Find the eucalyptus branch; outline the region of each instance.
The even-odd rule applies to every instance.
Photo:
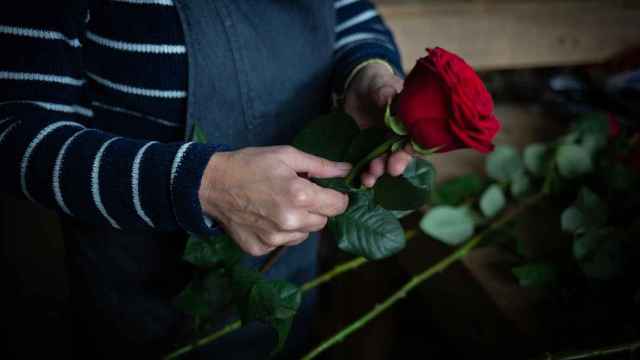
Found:
[[[601,348],[586,350],[575,352],[567,352],[552,354],[548,353],[535,359],[537,360],[572,360],[585,359],[602,356],[615,354],[624,352],[628,352],[632,353],[636,350],[640,348],[640,339],[635,341],[616,345]]]
[[[481,232],[472,238],[465,244],[446,257],[416,276],[411,279],[395,293],[384,301],[376,306],[366,314],[321,343],[309,353],[303,357],[303,360],[309,360],[314,358],[331,347],[342,341],[382,313],[394,305],[408,294],[412,290],[434,275],[446,269],[452,264],[461,259],[472,249],[478,245],[485,236],[509,222],[523,211],[544,198],[545,193],[541,192],[523,201],[521,205],[513,210],[506,213]]]
[[[340,275],[355,269],[370,261],[363,257],[358,257],[351,260],[339,264],[329,271],[302,285],[301,290],[305,292],[315,288],[327,282]],[[242,322],[238,320],[225,326],[225,327],[216,332],[195,341],[165,356],[165,359],[175,359],[198,348],[208,344],[240,328]],[[417,235],[417,229],[406,230],[405,235],[406,239],[409,240]]]

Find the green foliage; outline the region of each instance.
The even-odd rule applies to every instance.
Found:
[[[573,144],[566,144],[560,146],[557,151],[556,156],[557,167],[560,174],[562,177],[569,179],[575,178],[586,174],[592,170],[593,165],[591,156],[587,149],[581,146]]]
[[[529,178],[526,173],[522,172],[515,175],[510,184],[510,191],[512,196],[516,198],[520,198],[530,192],[531,187],[531,183]]]
[[[458,245],[464,242],[472,236],[474,231],[474,220],[469,210],[465,207],[438,206],[431,209],[423,218],[420,223],[421,229],[427,234],[438,240],[450,245]]]
[[[411,161],[401,176],[395,177],[385,174],[378,180],[374,188],[374,198],[376,203],[385,209],[394,210],[414,210],[423,206],[428,202],[432,190],[435,177],[435,169],[431,163],[423,159],[418,158]]]
[[[382,208],[374,203],[370,193],[366,192],[351,193],[350,200],[350,205],[346,212],[329,220],[329,228],[336,238],[339,248],[346,252],[374,260],[381,259],[396,254],[404,248],[406,241],[403,229],[395,216],[389,211]]]
[[[390,110],[391,105],[388,103],[386,108],[384,120],[387,127],[392,130],[395,134],[400,135],[407,135],[407,131],[404,123],[397,118],[391,115]]]
[[[538,143],[533,143],[525,147],[523,157],[524,164],[527,170],[531,173],[537,176],[542,176],[545,174],[546,164],[546,159],[548,151],[548,147],[546,144]]]
[[[579,192],[577,199],[573,205],[564,210],[561,216],[561,224],[564,231],[575,234],[603,226],[607,220],[607,206],[596,194],[586,187],[582,187]]]
[[[221,235],[213,238],[205,239],[193,235],[188,238],[183,257],[184,260],[196,266],[203,268],[227,265],[235,265],[242,258],[243,253],[233,240],[227,235]]]
[[[352,140],[347,148],[347,151],[343,160],[354,164],[366,156],[386,140],[387,136],[386,130],[382,128],[372,127],[361,131],[353,140]]]
[[[489,177],[498,181],[506,182],[511,180],[520,173],[524,171],[524,165],[517,151],[514,147],[506,145],[501,145],[496,147],[494,151],[487,156],[486,165],[486,171]]]
[[[293,146],[305,152],[334,161],[342,161],[353,140],[359,133],[359,129],[356,123],[350,116],[343,112],[334,112],[313,120],[297,135],[293,142]]]
[[[186,313],[205,321],[213,320],[212,317],[221,313],[231,300],[231,286],[229,278],[223,269],[215,269],[201,274],[193,279],[188,285],[174,300],[176,307]]]
[[[477,174],[473,173],[458,177],[437,185],[433,193],[432,191],[431,204],[435,206],[442,205],[458,206],[466,201],[479,195],[482,191],[484,187],[484,179]]]
[[[200,143],[207,143],[207,140],[206,135],[199,125],[196,123],[195,125],[194,123],[193,136],[193,141]]]
[[[483,214],[486,218],[492,218],[498,214],[506,205],[506,198],[500,186],[493,184],[485,191],[480,199],[479,205],[481,210]]]
[[[599,229],[592,229],[583,234],[576,236],[573,245],[573,254],[585,275],[592,278],[603,280],[611,279],[621,273],[623,265],[623,257],[622,246],[624,235],[622,231],[609,228],[601,228]]]
[[[520,286],[527,287],[547,286],[557,282],[557,270],[552,264],[546,263],[529,263],[527,264],[512,268],[513,275],[518,279]]]

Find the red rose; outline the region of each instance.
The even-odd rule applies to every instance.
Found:
[[[427,49],[429,56],[420,59],[405,80],[403,91],[398,95],[396,107],[397,115],[404,124],[412,140],[426,149],[438,148],[438,152],[444,152],[462,148],[472,148],[482,152],[490,152],[494,147],[492,140],[501,127],[493,112],[494,108],[493,100],[475,71],[461,58],[441,48]]]

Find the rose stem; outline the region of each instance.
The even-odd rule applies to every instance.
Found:
[[[572,352],[553,354],[548,353],[538,358],[540,360],[575,360],[596,357],[600,357],[604,355],[610,355],[623,352],[630,352],[632,356],[634,352],[640,348],[640,339],[632,342],[615,345],[596,349],[585,350],[577,352]]]
[[[342,274],[357,268],[364,264],[369,262],[365,257],[358,257],[337,265],[329,271],[304,284],[300,289],[304,292],[308,291],[325,283]],[[220,330],[179,349],[166,356],[165,359],[175,359],[195,349],[210,343],[225,335],[234,331],[241,327],[241,321],[236,321],[229,324]],[[405,232],[406,239],[409,240],[416,236],[418,232],[414,229],[410,229]]]
[[[355,176],[361,171],[363,167],[376,158],[382,155],[388,151],[394,143],[403,138],[401,136],[395,135],[377,147],[370,153],[364,158],[359,161],[352,169],[348,175],[345,180],[347,184],[351,184]]]
[[[366,314],[338,332],[328,339],[324,341],[301,359],[303,360],[309,360],[314,358],[324,351],[335,345],[343,340],[406,296],[409,292],[434,275],[446,269],[452,264],[461,259],[472,249],[478,245],[485,236],[511,220],[517,215],[537,202],[546,195],[542,192],[532,196],[523,202],[521,206],[506,214],[494,222],[487,228],[475,236],[464,245],[460,247],[455,251],[421,273],[413,277],[395,293],[382,303],[377,305]]]

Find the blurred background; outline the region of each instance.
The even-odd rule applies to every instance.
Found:
[[[409,70],[427,47],[440,46],[461,55],[482,75],[496,102],[496,111],[504,126],[495,143],[521,147],[531,142],[552,139],[564,130],[575,116],[594,111],[613,115],[633,125],[640,117],[640,0],[376,0],[379,9],[394,32],[403,54],[405,70]],[[510,270],[517,257],[506,248],[488,246],[472,252],[464,261],[426,283],[390,311],[323,356],[330,359],[447,358],[474,358],[525,359],[582,346],[596,346],[640,336],[621,319],[637,319],[637,312],[620,314],[616,309],[590,307],[589,300],[570,308],[559,306],[543,288],[522,288]],[[55,215],[24,201],[1,197],[0,202],[0,225],[3,290],[2,322],[6,330],[7,348],[11,354],[33,339],[53,355],[69,355],[71,344],[66,302],[68,291],[64,266],[64,247]],[[413,274],[427,267],[451,251],[446,245],[424,238],[412,241],[400,255],[350,273],[322,289],[316,333],[320,340],[352,321],[397,289]],[[533,210],[516,228],[529,252],[534,253],[571,241],[559,231],[558,215],[561,209],[542,207]],[[476,152],[462,150],[433,158],[440,183],[469,172],[484,172],[484,157]],[[322,263],[326,269],[345,258],[329,244],[323,253]],[[404,221],[414,227],[420,216],[411,216]],[[598,321],[585,322],[585,311]]]

